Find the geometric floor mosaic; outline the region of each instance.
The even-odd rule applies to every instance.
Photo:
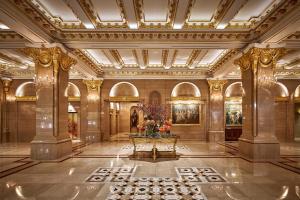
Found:
[[[110,188],[110,192],[107,198],[107,200],[148,200],[203,200],[207,199],[201,190],[201,184],[210,183],[222,183],[227,182],[215,169],[208,167],[176,167],[175,170],[178,176],[173,178],[163,177],[134,177],[134,174],[137,168],[126,167],[128,168],[120,167],[100,167],[91,174],[86,180],[86,182],[93,183],[101,183],[110,182],[115,183]]]
[[[222,177],[215,169],[207,167],[198,168],[196,167],[178,167],[180,168],[175,168],[178,175],[182,180],[188,180],[189,182],[200,183],[222,183],[226,182],[225,178]]]

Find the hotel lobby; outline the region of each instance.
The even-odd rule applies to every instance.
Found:
[[[300,199],[300,0],[70,0],[2,0],[0,7],[0,199],[7,200],[24,199],[53,200],[215,200],[219,199],[238,200],[293,200]]]

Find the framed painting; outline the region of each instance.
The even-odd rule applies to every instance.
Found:
[[[237,102],[231,102],[229,101],[225,103],[225,122],[226,126],[242,126],[242,119],[243,121],[242,114],[242,104]]]
[[[172,123],[175,124],[198,124],[200,123],[199,112],[199,104],[172,104]]]

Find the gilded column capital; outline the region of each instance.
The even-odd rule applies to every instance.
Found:
[[[12,79],[10,78],[2,78],[1,80],[3,85],[4,91],[6,94],[8,93],[12,82]]]
[[[216,93],[220,93],[222,94],[224,86],[227,82],[227,80],[211,79],[206,80],[208,81],[210,92],[210,94]]]
[[[273,69],[274,69],[277,62],[279,58],[285,54],[286,50],[283,48],[260,48],[254,47],[250,49],[239,58],[234,61],[234,64],[239,65],[242,71],[246,71],[250,69],[254,71],[255,72],[256,71],[258,67],[269,68],[269,67]]]
[[[99,91],[102,84],[103,80],[97,80],[91,79],[93,80],[83,80],[83,83],[86,85],[88,92],[89,93],[93,91],[97,91],[97,92]]]
[[[44,47],[40,48],[28,47],[23,50],[25,54],[33,58],[36,65],[39,65],[43,67],[49,67],[53,65],[54,66],[54,70],[57,71],[59,67],[64,71],[68,71],[73,64],[76,64],[77,61],[73,58],[71,57],[67,54],[62,51],[61,48],[57,47],[47,48]]]

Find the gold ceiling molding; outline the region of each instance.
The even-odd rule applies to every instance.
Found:
[[[98,42],[103,41],[103,42],[114,41],[164,41],[162,42],[169,41],[173,41],[177,42],[182,41],[188,42],[209,41],[224,41],[228,42],[233,41],[243,41],[247,42],[252,39],[252,35],[249,33],[244,31],[242,32],[190,32],[183,31],[179,32],[167,32],[163,31],[149,32],[115,32],[109,31],[111,32],[106,32],[95,30],[93,33],[89,32],[69,32],[65,31],[60,35],[64,40],[83,41],[96,41]]]
[[[161,76],[170,77],[174,78],[175,76],[182,77],[186,77],[197,78],[206,76],[206,70],[202,70],[196,69],[198,70],[182,70],[178,71],[170,70],[153,70],[149,71],[143,70],[135,71],[137,70],[130,70],[126,71],[122,70],[106,70],[104,76],[105,77],[116,77],[116,78],[124,76],[137,77],[145,77],[149,76],[153,77],[157,77]]]
[[[235,55],[239,52],[238,49],[233,49],[231,50],[221,58],[208,70],[208,74],[212,75],[218,70],[228,61]]]
[[[165,49],[163,49],[162,52],[162,62],[161,62],[164,67],[166,67],[167,63],[168,54],[169,50]]]
[[[17,65],[25,65],[23,63],[18,60],[8,56],[0,52],[0,59],[2,59],[8,61],[8,63],[13,63]]]
[[[11,31],[2,31],[1,29],[0,34],[0,41],[4,40],[5,41],[22,41],[26,42],[28,40],[24,40],[26,39],[21,35],[18,34],[18,33]]]
[[[135,64],[125,64],[122,58],[117,49],[113,49],[109,50],[111,54],[115,60],[115,62],[116,60],[118,64],[123,67],[136,67],[139,65]],[[136,61],[137,59],[136,51],[135,53],[133,52],[132,51],[134,57],[135,55],[136,57]],[[135,51],[134,49],[133,51]]]
[[[276,4],[275,8],[271,11],[265,16],[262,19],[257,25],[254,29],[254,34],[256,34],[258,36],[263,34],[269,30],[274,24],[282,19],[286,13],[289,13],[300,6],[300,1],[294,0],[283,0],[285,1],[281,1],[277,6]]]
[[[138,65],[140,66],[142,63],[140,63],[138,57],[137,52],[134,48],[134,50],[132,50],[132,53],[134,57],[137,64]]]
[[[172,66],[173,66],[178,53],[178,52],[177,48],[175,51],[174,49],[174,52],[172,56],[171,65]]]
[[[95,27],[100,28],[126,28],[127,26],[127,22],[125,18],[124,7],[123,2],[120,0],[116,0],[117,5],[120,11],[120,15],[122,19],[122,21],[102,21],[98,15],[93,9],[93,6],[91,1],[85,0],[79,0],[80,4],[84,11]]]
[[[234,2],[234,0],[222,0],[224,1],[220,1],[219,5],[216,11],[213,16],[213,24],[216,24],[220,22],[228,11]]]
[[[298,31],[295,33],[290,35],[287,39],[288,40],[296,40],[300,39],[300,32]]]
[[[140,101],[139,97],[129,96],[117,96],[113,97],[109,97],[109,101],[112,102],[136,102]]]
[[[31,20],[37,24],[44,30],[51,34],[55,34],[59,31],[58,27],[57,27],[51,22],[49,18],[48,18],[38,10],[34,4],[29,0],[12,0],[20,11],[24,12],[22,13],[24,14],[30,18],[31,18]]]
[[[52,23],[55,27],[65,29],[73,29],[84,28],[83,24],[78,20],[78,21],[67,22],[62,20],[60,17],[52,16],[48,10],[48,9],[43,6],[38,0],[27,0],[28,2],[30,4],[34,6],[34,8],[38,10],[41,14],[41,15],[45,15],[43,16],[48,19],[50,23]]]
[[[146,22],[144,18],[144,9],[143,0],[134,0],[134,6],[136,13],[137,19],[140,24],[140,27],[143,28],[172,28],[176,13],[177,3],[178,5],[178,0],[168,0],[168,9],[167,20],[164,22]]]
[[[149,64],[148,51],[149,50],[144,49],[142,51],[144,65],[146,68]]]
[[[278,76],[294,77],[299,77],[300,75],[300,69],[276,69],[275,74],[275,76],[279,77]]]
[[[91,61],[89,57],[87,57],[84,53],[83,54],[81,50],[77,49],[71,49],[72,53],[76,55],[76,56],[90,67],[97,75],[97,76],[101,76],[103,75],[103,71],[101,66],[96,65],[95,63]]]

